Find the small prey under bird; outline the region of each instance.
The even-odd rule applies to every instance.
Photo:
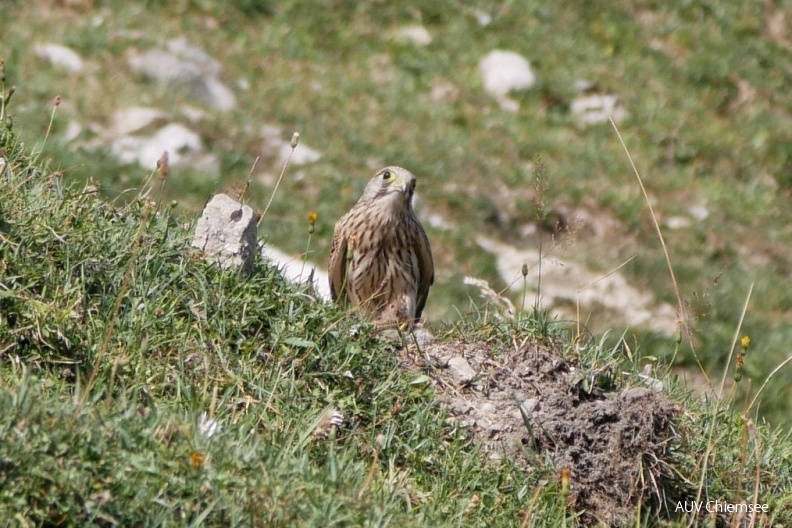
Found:
[[[429,289],[434,280],[434,266],[429,240],[412,207],[412,200],[416,183],[416,177],[404,168],[392,166],[379,170],[366,186],[362,196],[349,212],[336,222],[328,266],[331,297],[342,305],[357,307],[363,314],[373,317],[377,327],[411,327],[419,321],[426,303]]]

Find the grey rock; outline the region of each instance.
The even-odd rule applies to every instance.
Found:
[[[462,356],[455,356],[448,361],[448,367],[452,376],[457,383],[461,385],[465,385],[471,382],[476,377],[476,372]]]
[[[418,326],[413,332],[413,336],[415,341],[420,348],[423,348],[429,345],[435,341],[435,336],[428,330],[422,326]]]
[[[39,59],[49,63],[54,66],[73,73],[77,73],[84,70],[84,62],[78,53],[68,47],[52,43],[42,43],[34,46],[34,52]]]
[[[131,55],[128,59],[129,66],[136,72],[149,79],[162,82],[170,82],[174,81],[185,82],[191,82],[201,76],[201,70],[199,66],[191,62],[185,61],[167,51],[161,50],[152,50],[139,54]]]
[[[272,262],[289,281],[293,283],[299,283],[311,281],[314,290],[319,298],[328,303],[331,299],[329,287],[329,281],[327,272],[317,267],[315,263],[305,260],[299,256],[289,255],[278,249],[268,245],[261,248],[261,255]]]
[[[640,387],[631,387],[624,390],[620,393],[621,399],[628,401],[632,401],[640,399],[651,395],[653,391],[651,389]]]
[[[170,39],[166,44],[166,49],[155,49],[139,54],[131,54],[127,60],[133,70],[147,78],[161,83],[187,86],[193,95],[218,110],[230,110],[237,106],[236,98],[233,92],[218,79],[222,69],[221,64],[198,48],[187,43],[184,38]]]
[[[216,78],[212,77],[202,78],[202,82],[195,83],[194,88],[195,95],[200,99],[208,103],[217,109],[226,111],[234,109],[237,105],[236,97],[232,91]]]
[[[539,400],[536,398],[528,398],[521,404],[520,408],[525,415],[530,417],[533,413],[539,410],[540,406]]]
[[[105,132],[105,136],[113,139],[132,134],[141,130],[156,122],[165,120],[169,117],[168,114],[158,109],[143,107],[128,107],[114,111],[110,119],[110,125]]]
[[[217,262],[224,268],[239,267],[248,274],[252,272],[257,246],[257,229],[255,216],[253,210],[249,206],[243,205],[227,195],[219,194],[213,197],[206,206],[196,226],[195,234],[191,246],[201,249],[208,260]]]
[[[165,47],[176,56],[184,60],[199,65],[203,71],[210,75],[216,76],[220,74],[222,70],[221,63],[216,60],[199,48],[188,43],[186,38],[182,37],[178,37],[168,40]]]
[[[596,94],[581,96],[573,100],[570,105],[570,110],[580,125],[594,124],[606,122],[611,118],[617,123],[626,118],[628,114],[617,96],[605,94],[603,95]]]
[[[493,50],[479,63],[479,68],[486,91],[496,97],[505,95],[510,92],[524,90],[533,86],[536,81],[536,77],[527,60],[515,52],[499,50]]]
[[[428,30],[424,26],[418,25],[407,25],[409,26],[404,26],[398,29],[394,32],[394,40],[401,41],[408,41],[419,46],[426,46],[432,42],[432,37]]]
[[[164,151],[168,151],[170,164],[174,166],[189,166],[209,172],[217,172],[219,168],[219,162],[215,156],[204,153],[202,140],[197,134],[181,124],[172,123],[162,128],[151,136],[124,136],[117,139],[111,144],[111,152],[125,163],[137,163],[146,168],[153,168]]]

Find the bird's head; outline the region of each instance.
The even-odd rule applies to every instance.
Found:
[[[395,206],[410,207],[416,184],[416,179],[414,175],[406,169],[394,166],[390,166],[379,170],[369,182],[366,187],[363,194],[363,199],[370,200],[386,200]]]

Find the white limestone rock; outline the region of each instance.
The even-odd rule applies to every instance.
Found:
[[[594,94],[592,95],[583,95],[573,100],[570,105],[570,111],[575,117],[579,124],[586,125],[607,122],[610,116],[617,123],[626,118],[628,114],[625,108],[622,106],[618,96],[603,94]]]
[[[189,44],[184,38],[176,38],[168,41],[165,49],[154,49],[138,54],[132,54],[126,59],[133,70],[147,78],[161,83],[187,86],[193,95],[217,110],[231,110],[237,106],[236,98],[233,92],[218,79],[223,70],[221,64],[198,48]]]
[[[146,168],[154,168],[164,150],[169,152],[169,161],[172,166],[189,166],[212,172],[219,170],[219,161],[213,156],[205,153],[200,136],[183,125],[176,123],[170,123],[150,136],[123,136],[115,140],[111,145],[111,152],[124,163],[136,163]]]
[[[467,385],[475,378],[476,374],[475,370],[470,365],[466,359],[460,356],[455,356],[448,361],[448,369],[455,381],[460,385]]]
[[[206,206],[196,226],[192,246],[203,251],[207,259],[219,263],[223,268],[238,267],[248,274],[252,272],[257,246],[257,226],[254,212],[249,206],[241,204],[226,194],[218,194],[213,197]]]
[[[432,37],[428,30],[424,26],[418,25],[410,25],[399,28],[394,32],[394,40],[408,41],[418,46],[426,46],[432,42]]]
[[[34,45],[34,52],[40,60],[47,62],[56,67],[72,73],[78,73],[83,71],[85,67],[84,61],[79,54],[70,48],[59,44],[49,43],[43,43]]]
[[[329,286],[329,278],[326,271],[318,268],[316,264],[309,261],[305,261],[298,256],[291,256],[272,246],[264,246],[261,252],[263,257],[271,261],[290,282],[297,283],[307,282],[311,279],[314,290],[323,302],[330,302],[331,298]]]
[[[536,82],[536,77],[527,59],[514,52],[499,50],[493,50],[479,63],[479,68],[486,91],[497,98],[502,97],[510,92],[530,89]]]

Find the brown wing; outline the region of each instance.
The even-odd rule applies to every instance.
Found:
[[[347,240],[339,221],[336,225],[328,263],[328,272],[331,297],[332,301],[339,301],[343,305],[346,301],[346,292],[344,291],[346,283],[346,266]]]
[[[434,267],[430,244],[427,236],[419,222],[418,224],[417,251],[419,270],[419,277],[416,304],[415,322],[419,321],[427,300],[430,287],[434,281]]]

